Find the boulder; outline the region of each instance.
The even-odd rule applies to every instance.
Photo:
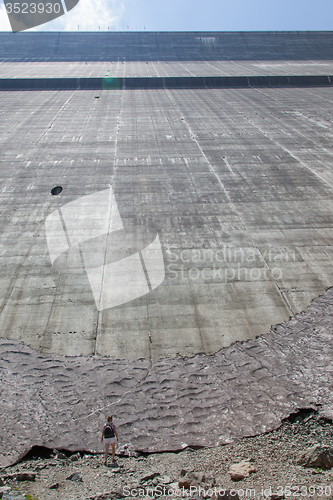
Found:
[[[68,480],[79,482],[83,482],[82,476],[77,472],[73,473],[65,479]]]
[[[170,477],[166,475],[165,476],[161,476],[159,479],[159,482],[162,484],[166,485],[171,483],[172,481]]]
[[[123,471],[123,469],[119,467],[115,467],[117,468],[112,468],[112,470],[111,470],[113,474],[115,474],[122,473]]]
[[[47,464],[42,463],[40,462],[39,464],[38,462],[34,468],[35,471],[39,471],[44,469],[48,467]]]
[[[125,444],[123,445],[118,447],[116,454],[119,456],[130,457],[138,458],[140,455],[140,453],[135,450],[131,444]]]
[[[36,479],[36,473],[18,473],[16,476],[16,480],[19,481],[35,481]]]
[[[10,492],[11,490],[11,488],[7,486],[1,486],[0,489],[0,499],[2,499],[4,494]]]
[[[26,500],[26,497],[21,494],[20,492],[16,491],[9,491],[3,493],[2,500]]]
[[[178,485],[178,486],[180,489],[185,488],[183,489],[189,490],[192,484],[191,480],[183,478],[184,479],[179,480]]]
[[[188,490],[192,486],[197,486],[198,484],[197,476],[194,472],[190,471],[191,472],[184,472],[182,469],[181,474],[183,473],[183,474],[178,484],[181,489],[183,488]]]
[[[236,481],[240,481],[247,477],[244,473],[233,471],[234,472],[229,472],[230,474],[231,480]]]
[[[206,476],[204,472],[196,472],[190,471],[192,472],[186,472],[180,480],[178,484],[179,488],[189,489],[195,486],[200,486],[208,488],[212,487],[215,483],[215,478],[210,476]],[[183,471],[182,469],[181,475]]]
[[[177,482],[173,482],[169,484],[168,485],[169,491],[173,491],[178,490],[179,486],[179,483]]]
[[[330,469],[333,465],[333,448],[323,445],[317,444],[313,446],[301,451],[297,457],[297,464],[306,467],[310,467],[326,469]]]
[[[230,470],[229,468],[229,473],[231,477],[231,480],[235,481],[239,481],[245,479],[243,478],[249,477],[250,473],[252,473],[256,472],[256,470],[252,464],[248,461],[244,460],[236,464],[231,465]]]
[[[90,497],[86,500],[110,500],[110,498],[115,499],[119,499],[124,498],[124,495],[118,490],[114,491],[113,491],[106,493],[99,493],[96,495],[92,497]]]
[[[222,490],[219,490],[215,498],[218,500],[240,500],[240,499],[236,491],[232,490],[226,490],[220,489]]]

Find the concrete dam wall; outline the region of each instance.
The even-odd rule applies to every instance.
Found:
[[[294,337],[279,335],[280,355],[276,355],[274,325],[284,324],[288,335],[298,335],[298,315],[333,284],[333,142],[332,117],[333,33],[0,33],[0,199],[1,221],[0,258],[0,316],[2,379],[8,393],[3,402],[3,463],[9,463],[34,444],[62,447],[69,440],[72,449],[94,449],[95,420],[113,409],[121,431],[135,448],[152,451],[181,448],[182,444],[222,444],[226,439],[272,428],[292,409],[321,399],[331,385],[324,368],[330,363],[330,350],[319,360],[325,334],[330,346],[331,333],[325,323],[318,337],[307,322],[314,356],[310,379],[321,369],[320,388],[308,388],[304,378],[302,395],[291,383],[304,361],[302,348],[285,367],[281,360],[291,355]],[[9,392],[14,383],[18,394],[34,393],[42,379],[47,380],[49,394],[40,395],[39,417],[33,417],[33,402],[26,401],[24,410]],[[244,391],[254,396],[244,411],[251,414],[251,422],[234,429],[233,391],[241,403]],[[34,420],[27,435],[9,437],[19,407],[24,421]],[[203,438],[191,416],[193,405],[202,407],[199,421],[216,429],[208,441]],[[77,410],[90,430],[83,442],[74,425]],[[229,413],[212,410],[208,400],[217,388],[220,392],[212,407],[221,409],[222,400],[230,400]],[[283,392],[287,401],[271,415],[264,410]],[[52,431],[61,399],[63,437]],[[156,423],[159,417],[176,423],[169,437],[163,434],[164,422]],[[274,387],[258,415],[255,404],[269,387]],[[64,374],[65,366],[81,377],[80,390],[74,388],[77,378]],[[139,417],[149,435],[144,441],[135,423]],[[78,409],[66,395],[69,386],[78,396]],[[105,393],[99,395],[99,376],[108,378]],[[241,85],[207,85],[211,78],[218,82],[246,82]],[[256,348],[261,354],[249,361],[250,373],[243,375],[247,361]],[[123,395],[129,391],[137,401],[134,406]],[[265,371],[260,392],[254,387]],[[279,382],[282,371],[286,378],[281,393]],[[62,375],[68,377],[67,390],[60,382]],[[81,85],[80,81],[98,82],[94,87]],[[172,410],[167,394],[178,402]],[[162,386],[166,399],[157,399]],[[49,421],[50,432],[41,431]],[[18,366],[25,366],[23,379]],[[328,396],[325,411],[331,410]],[[53,366],[48,372],[40,367]]]

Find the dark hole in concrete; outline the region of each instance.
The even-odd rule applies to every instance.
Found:
[[[51,189],[51,194],[54,195],[58,195],[62,192],[63,188],[61,186],[57,186]]]

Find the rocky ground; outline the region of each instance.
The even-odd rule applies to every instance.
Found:
[[[308,499],[333,499],[333,468],[327,470],[317,467],[305,467],[297,464],[297,456],[301,451],[318,443],[333,448],[333,421],[322,419],[316,411],[303,410],[284,421],[279,429],[262,435],[240,439],[224,446],[194,450],[188,448],[178,453],[166,453],[142,455],[135,457],[117,456],[116,464],[103,465],[103,455],[73,454],[53,451],[49,458],[29,456],[16,465],[0,470],[0,475],[6,487],[21,492],[28,500],[54,500],[58,499],[75,500],[105,500],[127,496],[137,497],[160,496],[175,498],[181,496],[194,498],[199,496],[197,489],[200,485],[202,496],[211,497],[214,492],[214,487],[237,491],[240,498],[245,496],[253,498],[271,497],[277,494],[281,497],[296,497]],[[232,481],[229,472],[230,466],[243,460],[248,460],[255,470],[250,476],[239,481]],[[192,478],[192,490],[177,491],[180,480],[186,483],[185,478]],[[31,474],[30,480],[18,481],[22,473]],[[21,476],[21,479],[29,479],[29,476]],[[167,489],[172,490],[168,496]]]

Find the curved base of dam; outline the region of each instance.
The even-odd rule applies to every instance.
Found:
[[[129,449],[147,452],[175,451],[186,447],[219,446],[239,438],[267,432],[278,427],[283,419],[300,408],[315,408],[323,418],[333,419],[332,373],[331,364],[333,344],[333,289],[330,289],[307,309],[292,320],[274,327],[269,333],[254,340],[235,343],[211,356],[200,354],[190,358],[163,359],[152,365],[144,358],[134,361],[112,359],[99,356],[89,357],[68,357],[40,354],[19,343],[4,339],[0,341],[2,416],[2,439],[0,445],[0,465],[4,467],[16,462],[34,446],[73,450],[88,450],[101,453],[100,430],[107,414],[113,414],[118,430],[120,445],[128,444]]]
[[[1,413],[0,466],[13,464],[33,446],[100,451],[100,429],[107,413],[114,413],[121,441],[136,450],[149,452],[218,445],[278,427],[282,419],[299,408],[316,408],[323,417],[332,419],[333,209],[333,147],[332,118],[333,32],[272,33],[0,33],[0,227],[0,341]]]

